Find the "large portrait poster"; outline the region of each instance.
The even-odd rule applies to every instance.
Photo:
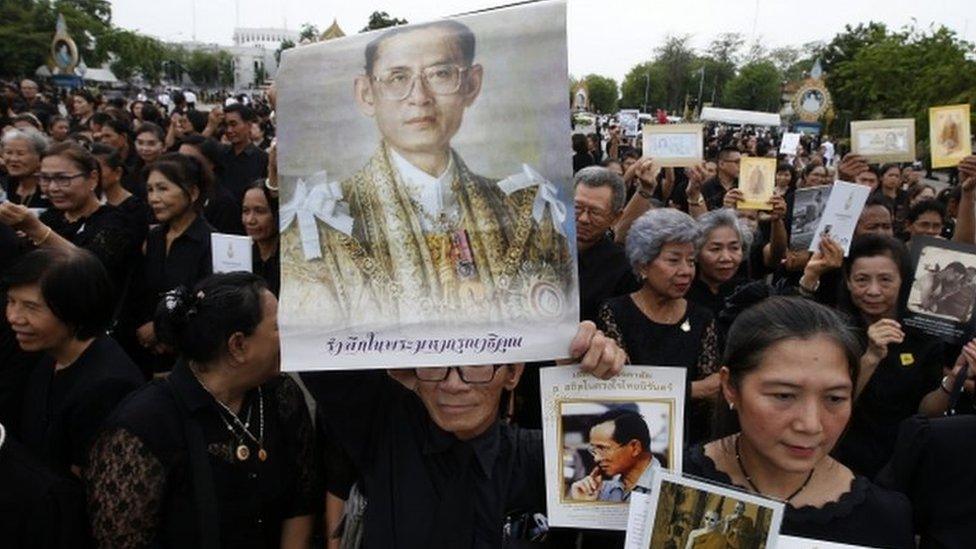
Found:
[[[281,330],[283,367],[288,370],[406,367],[530,361],[564,357],[579,320],[575,259],[575,229],[571,212],[571,152],[565,141],[569,130],[565,3],[560,1],[535,3],[427,23],[395,27],[286,50],[278,76],[279,164],[281,191],[281,288],[279,322]]]
[[[904,306],[905,313],[902,320],[904,324],[953,344],[962,344],[972,337],[976,322],[973,311],[976,306],[976,246],[930,237],[917,236],[912,238],[913,279]]]

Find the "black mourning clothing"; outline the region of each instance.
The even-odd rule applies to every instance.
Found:
[[[220,169],[219,174],[219,184],[231,191],[236,204],[241,204],[247,187],[255,180],[267,177],[268,154],[249,142],[239,155],[235,153],[233,145],[227,144],[220,145],[219,156]]]
[[[727,191],[717,176],[703,182],[701,188],[701,192],[708,210],[712,210],[719,209],[723,207],[725,195]],[[730,188],[738,188],[738,180],[736,179]]]
[[[713,315],[708,309],[688,300],[685,315],[673,324],[660,324],[649,319],[636,305],[631,295],[623,295],[604,302],[600,309],[597,325],[608,336],[612,338],[626,351],[632,364],[681,367],[687,370],[686,383],[686,416],[685,442],[691,443],[703,440],[708,433],[711,406],[707,402],[691,399],[691,382],[699,380],[717,371],[719,353],[717,333]]]
[[[265,281],[269,290],[277,297],[280,289],[280,253],[277,247],[267,260],[262,260],[260,250],[257,244],[252,244],[252,272],[262,277]]]
[[[469,441],[462,441],[441,429],[433,422],[419,397],[381,371],[302,374],[305,384],[321,406],[328,411],[325,415],[330,431],[356,465],[367,502],[365,548],[496,548],[502,546],[502,527],[504,519],[510,512],[542,511],[545,507],[544,467],[541,432],[523,429],[498,421],[483,434]]]
[[[123,398],[142,384],[143,379],[137,367],[110,336],[95,338],[85,351],[69,366],[56,370],[54,358],[44,356],[31,373],[24,391],[24,406],[18,436],[34,454],[54,470],[67,475],[72,465],[85,467],[90,444],[105,419]]]
[[[796,508],[787,503],[784,514],[780,534],[861,546],[897,549],[915,549],[911,506],[905,495],[878,487],[862,476],[855,476],[850,489],[835,502],[830,502],[820,508],[809,506]],[[682,473],[717,483],[732,486],[731,478],[725,473],[718,470],[713,460],[706,455],[702,446],[696,446],[687,450]]]
[[[167,380],[157,380],[127,398],[112,415],[93,446],[86,478],[95,539],[104,547],[200,547],[202,538],[216,536],[220,547],[249,548],[279,548],[283,520],[312,514],[321,495],[315,481],[314,438],[312,424],[300,389],[293,380],[281,375],[263,385],[265,462],[258,459],[258,446],[245,436],[231,435],[220,415],[230,419],[195,377],[186,363],[179,361]],[[259,436],[259,392],[256,388],[246,395],[239,414],[243,422],[250,412],[249,431]],[[235,455],[237,447],[244,442],[251,452],[247,460],[241,461]],[[213,527],[204,533],[201,523]]]
[[[939,387],[943,374],[944,346],[939,340],[925,336],[910,328],[905,330],[906,336],[904,342],[889,344],[887,357],[880,362],[871,378],[854,404],[850,423],[836,450],[836,458],[857,473],[873,478],[890,458],[896,442],[899,424],[916,413],[924,396]]]
[[[605,235],[601,240],[588,249],[579,253],[578,264],[580,299],[580,320],[597,320],[599,306],[604,300],[636,291],[639,285],[632,271],[622,246],[614,242],[609,236]]]
[[[127,273],[134,248],[129,220],[120,209],[109,205],[102,205],[90,215],[70,222],[62,211],[51,208],[41,214],[40,220],[54,232],[75,245],[92,252],[102,262],[116,287],[119,288]]]

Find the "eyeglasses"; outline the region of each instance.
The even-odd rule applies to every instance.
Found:
[[[460,89],[463,73],[469,68],[451,64],[441,64],[424,68],[419,75],[410,70],[400,69],[391,71],[381,76],[372,76],[373,80],[377,82],[381,93],[386,99],[399,101],[407,98],[412,92],[415,82],[418,77],[422,79],[423,83],[430,92],[437,95],[448,95],[456,93]]]
[[[623,447],[619,445],[618,446],[608,447],[588,445],[587,450],[591,455],[595,457],[608,455]]]
[[[587,214],[589,218],[598,222],[606,219],[609,214],[602,210],[594,208],[577,205],[575,205],[575,215],[578,220],[583,214]]]
[[[415,374],[420,381],[429,382],[441,382],[447,379],[451,370],[455,370],[460,378],[462,382],[469,384],[485,384],[492,381],[497,370],[504,365],[478,365],[474,366],[437,367],[427,368],[415,368]]]
[[[51,186],[63,188],[69,186],[74,179],[85,175],[84,171],[74,174],[50,174],[38,173],[38,181]]]

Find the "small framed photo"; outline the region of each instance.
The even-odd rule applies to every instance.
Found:
[[[739,187],[744,199],[737,204],[737,209],[764,210],[772,210],[769,200],[774,196],[775,188],[776,159],[772,158],[745,157],[741,158]]]
[[[851,122],[851,138],[852,152],[866,157],[869,162],[875,163],[898,162],[915,162],[916,156],[915,119],[889,119]]]
[[[970,106],[966,104],[953,105],[929,108],[930,139],[932,168],[954,167],[964,158],[972,154],[972,143]]]
[[[973,313],[976,308],[976,246],[929,237],[913,237],[911,252],[913,263],[913,278],[905,307],[904,324],[918,329],[929,335],[937,337],[951,344],[960,344],[972,336],[976,320]]]
[[[688,167],[700,164],[703,160],[703,124],[645,124],[643,128],[643,155],[654,159],[655,163],[663,167]]]
[[[540,373],[540,394],[543,404],[543,427],[549,524],[553,526],[616,530],[626,530],[629,505],[634,497],[650,488],[655,473],[665,468],[680,470],[682,454],[685,371],[679,368],[630,366],[612,380],[598,380],[573,367],[560,366],[542,369]]]
[[[646,522],[639,525],[632,516],[628,529],[627,547],[648,547],[653,548],[676,547],[734,547],[740,549],[762,549],[776,547],[784,509],[783,503],[736,490],[689,478],[666,470],[655,475]],[[642,539],[634,539],[639,534]]]

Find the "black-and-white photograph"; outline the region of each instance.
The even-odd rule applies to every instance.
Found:
[[[795,250],[804,250],[808,248],[815,235],[817,226],[825,208],[831,189],[830,185],[797,189],[794,196],[792,227],[790,238],[790,249]]]
[[[908,302],[908,309],[913,312],[934,316],[961,323],[967,323],[971,320],[976,299],[976,255],[934,246],[927,246],[922,249],[915,269],[914,280]]]

